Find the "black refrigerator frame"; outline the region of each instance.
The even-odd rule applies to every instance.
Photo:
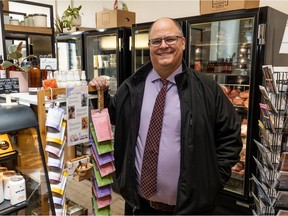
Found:
[[[258,86],[261,85],[263,77],[262,74],[262,65],[267,64],[271,64],[277,66],[285,66],[285,56],[288,65],[287,56],[278,53],[284,32],[287,20],[287,15],[270,7],[259,7],[261,8],[249,9],[244,9],[232,11],[202,15],[186,18],[186,30],[185,34],[187,42],[185,57],[188,66],[189,50],[189,26],[193,24],[209,22],[254,17],[253,40],[253,52],[251,58],[250,93],[248,120],[248,126],[247,130],[248,134],[247,139],[247,146],[245,166],[245,178],[244,182],[245,186],[243,195],[234,193],[230,191],[222,190],[217,203],[218,212],[229,214],[251,214],[251,208],[253,205],[253,200],[250,193],[254,189],[250,179],[252,174],[257,175],[256,170],[256,166],[252,156],[257,157],[257,148],[252,139],[258,140],[259,136],[258,120],[260,117],[260,109],[259,104],[261,101],[261,94]]]
[[[87,43],[87,37],[94,36],[99,36],[109,34],[115,34],[116,36],[116,44],[117,66],[117,88],[120,86],[123,81],[131,75],[131,49],[130,42],[131,32],[131,28],[125,27],[119,27],[117,28],[111,28],[85,31],[83,35],[84,35],[84,49],[86,73],[86,77],[88,81],[88,82],[93,79],[94,75],[94,71],[90,71],[89,65],[89,61],[88,57],[91,51],[89,46]]]
[[[59,68],[59,58],[62,58],[59,56],[58,49],[58,43],[64,41],[64,42],[67,41],[71,40],[74,38],[79,38],[80,40],[81,52],[80,50],[81,56],[81,70],[85,70],[86,69],[85,64],[86,64],[85,60],[84,43],[84,32],[86,31],[77,31],[75,32],[70,32],[72,33],[66,32],[68,33],[63,33],[57,34],[55,39],[56,41],[56,50],[57,60],[58,70]],[[70,52],[68,54],[70,57]],[[76,48],[77,50],[77,47]]]

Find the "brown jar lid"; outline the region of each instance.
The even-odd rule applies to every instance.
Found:
[[[3,172],[3,176],[7,176],[8,177],[16,175],[16,172],[13,170],[10,170]]]

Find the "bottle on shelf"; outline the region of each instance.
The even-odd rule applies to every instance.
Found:
[[[80,71],[76,69],[75,71],[74,69],[74,76],[75,82],[75,86],[81,86],[80,73]]]
[[[227,64],[227,73],[231,74],[233,69],[233,65],[232,58],[229,58],[229,60]]]
[[[81,73],[81,86],[83,86],[87,85],[86,75],[84,69]]]
[[[31,66],[28,70],[28,88],[29,94],[37,94],[37,92],[42,86],[42,76],[41,71],[38,65],[37,59],[35,58],[33,58],[31,65]]]

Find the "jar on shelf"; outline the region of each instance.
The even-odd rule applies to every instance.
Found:
[[[24,16],[24,26],[29,26],[28,16]]]
[[[47,15],[45,14],[34,14],[34,27],[47,27]]]
[[[0,202],[1,204],[4,200],[4,192],[3,177],[3,173],[8,170],[6,167],[0,167]]]
[[[21,175],[17,175],[10,177],[9,183],[10,201],[11,205],[15,205],[24,201],[26,201],[26,191],[25,180],[23,176]]]
[[[17,175],[15,174],[17,173],[13,170],[7,170],[9,171],[5,171],[3,174],[3,181],[4,195],[4,199],[6,200],[10,200],[10,191],[9,187],[10,187],[9,183],[10,177]]]
[[[16,19],[10,18],[9,23],[11,25],[19,25],[19,19]]]
[[[34,27],[34,15],[32,14],[28,14],[28,26],[30,27]]]

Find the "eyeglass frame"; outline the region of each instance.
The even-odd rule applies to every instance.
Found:
[[[177,43],[178,39],[181,39],[185,37],[183,36],[178,35],[176,36],[168,36],[163,38],[159,38],[149,39],[149,43],[147,43],[153,47],[157,47],[161,46],[163,39],[166,45],[173,45]],[[157,42],[155,41],[159,40],[160,44],[159,42],[159,45],[157,45],[153,44],[153,41]],[[171,42],[173,43],[169,43],[169,41],[167,44],[167,39],[175,39]],[[161,39],[161,43],[160,41]],[[151,42],[152,40],[152,44]]]

